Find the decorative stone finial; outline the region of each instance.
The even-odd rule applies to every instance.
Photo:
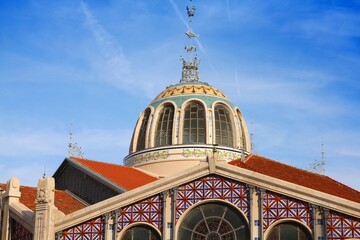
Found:
[[[39,179],[37,191],[36,204],[43,204],[53,202],[54,198],[54,189],[55,183],[54,185],[54,180],[55,179],[47,177],[49,178],[45,178]]]

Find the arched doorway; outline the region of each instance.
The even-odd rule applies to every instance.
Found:
[[[158,232],[150,226],[143,224],[139,224],[141,225],[136,225],[127,229],[120,239],[123,240],[161,240],[161,238]]]
[[[287,222],[282,222],[276,225],[272,228],[271,227],[270,231],[267,236],[266,240],[312,240],[312,238],[311,234],[308,229],[301,224],[293,221],[285,221]]]
[[[194,208],[189,212],[186,215],[182,221],[178,231],[178,240],[235,240],[250,239],[248,224],[243,215],[235,208],[227,204],[218,202],[213,202],[200,205]]]

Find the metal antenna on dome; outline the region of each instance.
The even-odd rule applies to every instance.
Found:
[[[189,6],[186,7],[188,18],[189,23],[188,24],[188,28],[187,32],[185,32],[186,35],[189,39],[189,45],[185,45],[184,49],[189,55],[189,60],[187,61],[182,57],[181,56],[182,66],[182,77],[180,81],[181,82],[192,82],[199,81],[198,67],[200,63],[196,55],[193,59],[192,55],[193,51],[195,53],[197,50],[196,46],[193,45],[193,38],[199,38],[199,35],[195,34],[192,29],[192,17],[194,17],[195,13],[195,7],[193,4],[190,8]],[[192,0],[190,0],[191,5],[192,4]]]

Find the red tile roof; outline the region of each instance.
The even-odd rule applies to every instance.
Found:
[[[64,191],[60,190],[55,190],[55,206],[61,211],[65,214],[69,214],[76,211],[86,207],[86,205],[85,205]],[[20,190],[21,194],[20,201],[22,203],[26,206],[33,211],[35,210],[35,202],[37,189],[36,187],[20,186]],[[0,187],[4,190],[6,190],[6,184],[1,184],[0,182]]]
[[[144,185],[151,182],[158,180],[157,178],[147,174],[141,171],[134,168],[115,164],[95,161],[86,159],[72,157],[69,159],[76,161],[90,170],[99,174],[103,177],[117,185],[127,190],[131,190]]]
[[[330,178],[326,176],[314,173],[293,167],[285,164],[256,155],[251,155],[243,162],[240,160],[235,160],[229,163],[229,164],[233,165],[250,170],[272,177],[299,185],[336,196],[356,202],[360,203],[360,192],[349,187]]]

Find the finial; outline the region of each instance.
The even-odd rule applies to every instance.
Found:
[[[182,56],[181,59],[183,65],[182,68],[182,77],[180,81],[181,82],[190,82],[199,81],[198,67],[200,63],[196,55],[193,59],[192,54],[192,53],[197,51],[197,47],[193,45],[193,38],[199,38],[199,35],[195,34],[192,30],[192,17],[194,17],[195,13],[195,6],[192,5],[191,7],[187,6],[186,8],[188,17],[189,24],[189,28],[185,33],[186,35],[189,39],[189,45],[185,45],[184,49],[189,55],[189,59],[187,62]],[[191,5],[192,4],[192,0],[190,0]]]
[[[72,143],[72,134],[73,136],[72,129],[72,123],[70,126],[69,137],[68,152],[68,156],[71,157],[77,157],[82,158],[84,157],[84,153],[82,152],[81,147],[78,146],[77,143]]]

